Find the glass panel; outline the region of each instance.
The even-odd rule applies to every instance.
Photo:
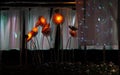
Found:
[[[84,9],[82,10],[84,11],[79,12],[78,10],[77,12],[80,16],[81,16],[79,19],[78,17],[79,22],[78,20],[79,27],[78,25],[79,29],[79,33],[82,33],[80,34],[79,35],[80,41],[79,39],[81,46],[83,42],[81,41],[84,41],[87,46],[88,49],[103,49],[103,45],[104,47],[105,45],[106,49],[118,49],[118,40],[117,35],[118,37],[117,28],[117,10],[118,12],[117,8],[118,0],[87,0],[86,5],[84,8],[80,8],[79,4],[75,5],[78,6],[77,9],[77,10]],[[82,12],[84,12],[84,14],[85,17],[83,17],[80,15],[83,15],[83,13]],[[84,36],[81,35],[84,34]],[[81,27],[82,29],[80,29]],[[83,31],[81,30],[83,29]],[[85,9],[85,12],[84,10]]]

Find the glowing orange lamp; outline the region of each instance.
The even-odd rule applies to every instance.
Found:
[[[44,25],[44,27],[42,29],[43,36],[44,35],[46,36],[50,34],[50,24],[48,24]]]
[[[40,16],[36,24],[36,27],[41,26],[45,26],[43,25],[47,24],[47,22],[45,18],[46,17]]]
[[[69,26],[70,30],[69,32],[72,37],[76,37],[77,35],[77,30],[76,32],[77,28],[73,26]]]
[[[32,37],[36,36],[37,32],[38,34],[38,29],[39,28],[35,27],[31,30],[33,31],[30,31],[27,35],[27,42],[31,40],[32,38]]]
[[[77,32],[73,30],[70,30],[69,32],[72,37],[76,37],[77,36]]]
[[[33,36],[37,36],[36,35],[38,32],[38,27],[34,27],[32,30],[33,34]]]
[[[38,32],[38,28],[36,27],[35,26],[32,30],[32,31],[37,33]]]
[[[55,13],[53,16],[53,22],[58,25],[62,23],[63,23],[64,19],[63,15],[59,13]]]
[[[33,32],[29,32],[27,36],[27,42],[31,40],[33,36]]]
[[[69,38],[67,42],[66,47],[67,49],[69,42],[71,46],[71,41],[70,43],[71,37],[77,37],[77,28],[74,26],[69,26],[70,29],[69,34],[72,36],[70,37]]]

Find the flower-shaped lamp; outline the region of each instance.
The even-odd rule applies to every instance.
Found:
[[[36,36],[38,32],[38,27],[34,27],[32,30],[33,34],[33,36]]]
[[[77,28],[73,26],[69,26],[70,30],[69,32],[72,37],[76,37],[77,35]]]
[[[63,15],[59,13],[55,13],[53,16],[53,22],[57,25],[59,25],[63,23],[64,19]]]
[[[45,26],[43,25],[47,24],[46,18],[42,16],[40,16],[36,24],[36,27],[41,26]]]
[[[42,29],[42,31],[43,35],[48,36],[50,33],[50,24],[48,24],[44,25],[44,27]]]
[[[30,31],[27,35],[27,42],[31,40],[32,38],[32,37],[36,36],[38,32],[38,28],[36,27],[35,27],[31,30],[33,31]]]
[[[27,35],[27,40],[26,38],[27,42],[31,40],[33,36],[33,32],[29,32]]]

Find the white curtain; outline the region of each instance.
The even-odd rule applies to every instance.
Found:
[[[61,24],[61,31],[62,37],[60,46],[61,44],[61,49],[66,49],[67,41],[68,41],[69,37],[70,37],[69,32],[69,28],[68,26],[70,25],[75,26],[76,24],[76,20],[75,22],[76,17],[75,13],[76,14],[75,10],[69,9],[71,8],[53,8],[53,10],[51,14],[50,13],[51,8],[47,7],[36,7],[34,8],[24,8],[25,14],[25,29],[26,27],[25,32],[26,30],[25,34],[28,34],[35,25],[35,24],[37,21],[39,16],[43,16],[47,19],[47,23],[50,23],[51,31],[51,32],[50,36],[47,37],[43,36],[43,34],[41,32],[42,27],[39,27],[39,31],[37,35],[36,36],[32,38],[32,40],[27,43],[27,49],[33,50],[36,49],[36,50],[39,49],[46,50],[54,47],[55,40],[56,26],[53,22],[51,18],[50,19],[50,15],[53,15],[55,10],[58,9],[59,9],[61,14],[63,14],[63,15],[65,19],[63,24]],[[0,17],[0,49],[2,50],[19,49],[22,44],[20,41],[21,41],[22,35],[22,31],[21,27],[23,27],[20,25],[23,25],[22,22],[23,19],[20,18],[24,15],[19,14],[22,13],[23,10],[21,10],[18,8],[12,9],[12,8],[8,10],[1,10]],[[76,38],[70,38],[71,42],[69,47],[67,47],[69,49],[73,49],[77,48],[77,42]],[[34,46],[35,45],[37,46]]]
[[[7,10],[1,10],[0,13],[0,50],[5,50],[16,49],[20,49],[20,33],[21,35],[20,30],[20,15],[19,10],[13,9],[9,9]]]

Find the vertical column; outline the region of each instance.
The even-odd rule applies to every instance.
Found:
[[[62,24],[63,20],[63,16],[59,13],[59,9],[57,9],[56,8],[55,13],[53,17],[53,20],[56,25],[57,25],[55,39],[55,49],[57,52],[57,62],[59,62],[60,58],[60,49],[61,45],[60,47],[61,43],[61,38],[62,40],[61,35],[62,37],[61,32],[60,25]]]
[[[55,42],[55,48],[56,50],[60,49],[60,25],[57,25],[56,31]]]
[[[25,36],[26,38],[25,33],[25,10],[22,9],[21,12],[20,17],[21,15],[20,19],[21,21],[20,20],[21,24],[21,37],[22,41],[21,39],[21,44],[20,57],[20,64],[22,65],[27,64],[27,54],[26,43]]]

